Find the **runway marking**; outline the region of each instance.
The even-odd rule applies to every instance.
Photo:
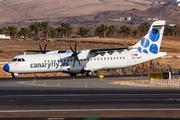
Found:
[[[61,87],[59,86],[55,86],[49,85],[45,84],[47,85],[43,85],[32,83],[19,82],[16,83],[31,85],[39,86],[48,87]]]
[[[167,101],[172,101],[171,99],[172,98],[168,99],[169,98],[165,99],[133,99],[129,98],[131,99],[105,99],[93,100],[81,99],[67,100],[33,100],[36,101],[51,102],[62,102],[66,101],[71,102],[86,102],[86,101],[90,102],[94,101],[92,102],[102,102],[100,101],[105,102],[107,101],[112,102],[116,101],[123,102],[148,102],[146,101],[150,102],[148,101],[153,102],[158,102],[162,101],[160,102]],[[176,101],[178,100],[172,100],[175,101]]]
[[[61,96],[59,97],[72,96],[70,97],[75,96],[130,96],[128,95],[135,96],[176,96],[180,97],[180,94],[48,94],[50,95],[46,94],[48,95],[0,95],[0,97],[3,97],[1,98],[6,97],[22,97],[26,96],[27,97],[32,97],[30,96],[34,97],[38,97],[37,96],[41,97],[45,97],[52,96],[50,97],[56,96],[54,97]],[[179,101],[179,98],[169,98],[169,100],[177,100],[178,99]]]
[[[46,85],[43,85],[32,83],[18,82],[17,83],[21,84],[32,85],[36,86],[49,87],[55,87],[64,88],[62,87],[67,88],[83,88],[88,89],[84,87],[68,86],[60,86],[56,85],[58,86],[53,85],[55,86],[51,85],[47,85],[47,83],[46,81]],[[90,88],[94,88],[92,87],[87,87]],[[85,87],[85,84],[84,85]]]
[[[97,112],[102,111],[180,111],[180,109],[176,108],[178,109],[174,108],[175,109],[171,108],[173,109],[166,109],[162,108],[164,109],[160,109],[156,108],[158,109],[55,109],[41,110],[0,110],[0,113],[9,112],[7,113],[16,112],[24,112],[22,113],[27,112],[82,112],[80,111],[84,112],[97,111]]]

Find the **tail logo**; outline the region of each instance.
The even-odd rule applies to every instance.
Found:
[[[150,33],[149,37],[152,42],[157,42],[159,39],[160,35],[158,29],[154,28],[150,31]]]
[[[143,52],[147,54],[150,52],[154,54],[157,54],[158,52],[158,46],[155,44],[154,43],[158,41],[160,37],[160,33],[159,33],[158,29],[154,28],[151,30],[150,29],[149,35],[149,39],[145,37],[141,40],[141,47],[138,47],[138,50],[141,54]],[[148,49],[149,46],[149,51]],[[151,43],[150,41],[151,39]]]

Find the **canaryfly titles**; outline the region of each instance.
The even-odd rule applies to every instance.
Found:
[[[60,65],[60,63],[58,62],[54,62],[50,63],[31,63],[30,66],[32,68],[46,68],[48,69],[52,68],[56,68],[57,69]]]

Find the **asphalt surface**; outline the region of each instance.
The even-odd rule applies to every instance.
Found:
[[[98,117],[159,117],[170,118],[172,117],[179,118],[180,106],[180,88],[154,87],[134,86],[130,86],[110,84],[112,82],[119,81],[145,80],[149,78],[146,76],[140,77],[142,76],[112,76],[106,77],[102,81],[97,77],[74,77],[74,81],[72,77],[46,78],[36,78],[4,79],[0,79],[0,117],[7,118],[8,115],[15,117],[15,116],[19,117],[23,115],[25,117],[29,116],[30,117],[61,117],[81,117],[85,116],[90,115]],[[177,78],[180,76],[178,75],[172,76]],[[32,115],[33,112],[37,114]]]

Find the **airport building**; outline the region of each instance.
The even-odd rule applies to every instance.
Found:
[[[0,34],[0,39],[11,39],[10,36],[5,36],[4,34]]]

